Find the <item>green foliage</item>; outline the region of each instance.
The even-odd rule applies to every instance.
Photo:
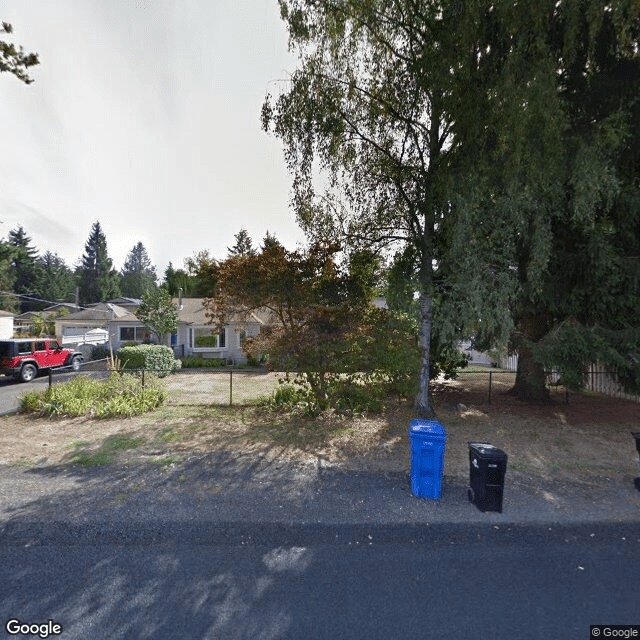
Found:
[[[279,386],[273,394],[271,400],[271,404],[278,407],[289,406],[293,406],[299,403],[307,403],[310,399],[310,394],[309,389],[302,386],[284,383]]]
[[[26,84],[30,84],[34,81],[28,74],[28,69],[33,66],[39,64],[39,58],[37,53],[25,53],[24,48],[4,40],[0,40],[0,73],[7,72],[13,75]],[[0,35],[10,35],[13,31],[12,25],[3,21],[0,25]]]
[[[234,245],[227,249],[230,256],[234,256],[255,255],[256,253],[255,249],[253,248],[252,241],[246,229],[243,228],[234,236],[236,241]]]
[[[110,348],[101,346],[97,346],[92,348],[91,355],[91,360],[98,360],[107,359],[110,355]]]
[[[185,297],[190,297],[194,294],[195,286],[195,279],[182,269],[175,269],[170,261],[165,271],[163,285],[172,297],[179,297],[180,294]]]
[[[124,369],[141,371],[142,370],[151,371],[161,378],[178,370],[181,366],[181,361],[175,358],[173,351],[169,347],[162,345],[156,345],[144,344],[142,345],[130,346],[119,349],[116,355],[122,364]]]
[[[162,404],[166,398],[166,393],[154,376],[147,376],[143,390],[140,380],[135,376],[113,373],[107,381],[93,379],[83,376],[78,376],[66,383],[53,385],[44,391],[34,391],[24,394],[20,401],[20,411],[50,416],[74,416],[91,415],[101,418],[138,415],[153,410]]]
[[[346,379],[336,378],[329,387],[329,396],[331,405],[339,412],[350,414],[380,413],[384,407],[384,399],[388,397],[386,385],[380,382],[373,383],[367,375],[362,378],[352,377]]]
[[[138,242],[129,253],[125,261],[124,266],[121,272],[121,282],[120,286],[122,295],[134,298],[142,298],[145,293],[156,288],[156,273],[149,257],[147,251],[142,242]]]
[[[214,348],[218,346],[218,339],[217,335],[211,335],[207,336],[197,336],[194,341],[194,346],[199,347],[214,347]]]
[[[179,319],[177,307],[173,302],[167,288],[161,287],[160,288],[147,290],[142,297],[142,301],[135,314],[145,326],[157,336],[160,341],[168,334],[175,333],[177,330]]]
[[[37,290],[39,296],[46,300],[58,300],[71,301],[75,299],[76,285],[76,278],[73,272],[62,259],[57,254],[47,251],[38,259],[40,271],[40,282],[38,283]]]
[[[571,389],[582,389],[587,381],[588,365],[593,364],[614,375],[628,393],[640,393],[640,360],[637,355],[640,351],[640,330],[636,329],[617,331],[606,330],[600,327],[587,327],[574,320],[569,320],[560,324],[541,341],[532,346],[534,357],[547,371],[557,371],[560,375],[560,383]]]
[[[120,292],[119,284],[120,276],[113,268],[113,262],[108,255],[106,238],[99,222],[94,222],[89,237],[85,245],[85,251],[82,257],[81,264],[77,271],[80,291],[80,302],[84,305],[97,302],[102,302],[118,296]]]

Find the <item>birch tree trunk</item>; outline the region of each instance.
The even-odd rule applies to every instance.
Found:
[[[432,324],[432,297],[422,292],[420,303],[421,316],[420,337],[420,345],[422,349],[422,362],[419,381],[419,391],[416,399],[415,406],[418,418],[430,418],[434,417],[434,413],[430,403],[429,394],[430,354],[430,343]]]

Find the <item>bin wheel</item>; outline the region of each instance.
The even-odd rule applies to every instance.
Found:
[[[469,502],[473,503],[475,500],[475,496],[473,488],[468,488],[468,492],[467,490]]]

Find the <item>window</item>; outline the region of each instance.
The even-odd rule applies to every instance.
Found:
[[[226,348],[226,335],[224,329],[221,333],[217,333],[209,327],[197,327],[193,329],[192,337],[193,341],[193,348],[211,349],[216,348]]]
[[[143,342],[149,339],[149,330],[145,327],[138,326],[134,327],[120,327],[120,341],[123,342]]]
[[[32,353],[32,343],[30,342],[22,342],[18,343],[18,353],[21,354],[27,354]]]

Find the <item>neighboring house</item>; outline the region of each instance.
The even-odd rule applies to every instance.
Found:
[[[42,312],[28,311],[15,316],[13,323],[13,329],[17,335],[30,335],[33,326],[34,320],[33,321],[34,316],[42,316]]]
[[[254,321],[237,326],[240,322],[233,319],[221,332],[216,331],[206,317],[201,298],[183,298],[173,300],[178,309],[179,321],[178,330],[170,339],[171,346],[178,357],[187,356],[197,356],[205,358],[222,358],[230,362],[239,363],[245,362],[247,357],[242,351],[242,344],[245,337],[257,334],[265,323],[264,319],[255,314],[250,318]],[[157,342],[156,336],[146,328],[134,314],[122,306],[109,302],[96,304],[79,312],[56,319],[56,335],[66,344],[71,344],[75,340],[79,344],[91,342],[87,337],[94,328],[107,330],[109,342],[115,352],[125,343]]]
[[[58,303],[45,308],[40,311],[29,311],[15,316],[14,321],[14,332],[18,335],[30,336],[32,332],[34,323],[34,317],[38,316],[47,321],[55,319],[58,315],[71,313],[79,311],[80,307],[71,303]]]
[[[135,312],[141,304],[143,300],[135,298],[119,297],[120,298],[111,299],[107,301],[107,303],[114,304],[124,308],[132,313],[136,313]]]
[[[149,330],[145,328],[136,316],[125,308],[109,303],[99,303],[81,311],[55,319],[56,335],[65,343],[70,344],[75,338],[78,344],[84,342],[84,335],[94,329],[102,329],[108,331],[108,339],[115,351],[124,343],[133,341],[140,342],[150,341],[151,336]]]
[[[465,341],[458,344],[459,349],[469,357],[469,364],[477,365],[492,366],[496,365],[507,370],[517,370],[517,364],[518,360],[517,355],[498,356],[488,353],[479,351],[472,349],[470,341]]]
[[[14,332],[14,314],[1,310],[0,311],[0,339],[12,339]]]

